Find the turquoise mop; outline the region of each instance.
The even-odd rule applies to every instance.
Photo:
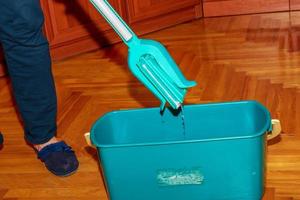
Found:
[[[160,108],[163,110],[167,102],[175,109],[181,108],[187,89],[196,85],[196,82],[186,80],[182,73],[164,46],[160,43],[156,41],[143,39],[139,39],[135,34],[106,0],[90,0],[91,2],[114,29],[129,48],[128,60],[129,68],[139,81],[140,81],[160,100],[161,104]]]

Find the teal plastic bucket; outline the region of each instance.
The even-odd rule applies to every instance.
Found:
[[[271,119],[268,110],[256,101],[241,101],[237,102],[218,103],[184,106],[184,112],[185,124],[182,123],[182,115],[166,109],[162,116],[159,108],[138,109],[109,112],[96,121],[91,130],[91,141],[97,148],[109,196],[111,200],[200,200],[260,200],[263,194],[265,163],[265,148],[266,134],[271,128]]]

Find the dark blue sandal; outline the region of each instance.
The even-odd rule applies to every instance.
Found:
[[[45,165],[48,170],[54,174],[58,176],[68,176],[76,172],[77,168],[78,170],[79,163],[75,154],[71,147],[67,145],[64,141],[61,141],[56,143],[48,145],[43,148],[38,152],[37,153],[38,157]]]

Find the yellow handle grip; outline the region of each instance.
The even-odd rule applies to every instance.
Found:
[[[87,144],[91,147],[95,148],[95,147],[92,143],[90,137],[90,132],[88,132],[84,134],[85,139]]]
[[[272,130],[267,136],[267,140],[270,140],[278,136],[279,134],[280,136],[281,130],[281,125],[279,120],[277,119],[273,119],[271,120],[272,124]]]

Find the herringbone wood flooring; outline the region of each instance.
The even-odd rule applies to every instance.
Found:
[[[269,142],[267,160],[266,194],[264,199],[295,200],[300,198],[300,51],[300,43],[299,34],[300,28],[299,13],[276,13],[274,14],[250,15],[219,18],[209,18],[191,22],[148,35],[147,37],[162,41],[167,47],[188,78],[197,80],[198,86],[190,90],[186,99],[186,104],[249,99],[255,99],[266,105],[271,112],[273,118],[278,118],[282,121],[283,132],[282,137]],[[58,178],[48,173],[37,159],[33,150],[27,146],[23,139],[22,128],[18,118],[9,87],[9,80],[5,78],[0,79],[0,126],[5,135],[5,146],[0,152],[0,198],[7,200],[48,199],[64,200],[107,199],[96,156],[96,152],[87,146],[82,135],[89,130],[93,122],[104,113],[118,109],[159,106],[159,102],[132,76],[126,64],[126,48],[122,43],[112,47],[71,58],[67,60],[54,63],[53,68],[57,88],[59,105],[58,122],[58,135],[74,147],[79,157],[81,165],[77,174],[67,178]]]

